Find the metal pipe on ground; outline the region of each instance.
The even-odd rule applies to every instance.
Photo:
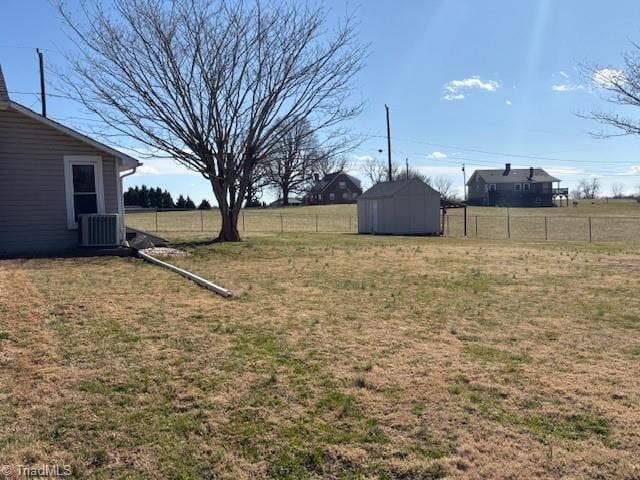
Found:
[[[229,298],[233,296],[232,292],[209,281],[190,272],[160,260],[148,254],[141,251],[137,251],[138,256],[150,262],[168,269],[188,279],[193,281],[199,285],[225,298]]]

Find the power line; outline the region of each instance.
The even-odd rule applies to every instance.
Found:
[[[413,143],[464,151],[511,158],[517,158],[557,162],[562,163],[593,163],[617,165],[623,163],[638,163],[634,161],[627,161],[623,160],[617,161],[595,160],[564,159],[537,155],[517,154],[506,152],[492,151],[474,148],[470,148],[453,145],[430,142],[425,141],[392,137],[393,140],[403,142]],[[355,133],[350,134],[368,138],[387,138],[383,136],[378,135]]]

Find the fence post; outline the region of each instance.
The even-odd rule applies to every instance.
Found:
[[[245,213],[243,210],[242,215],[242,227],[244,233],[245,231]]]
[[[592,241],[592,218],[590,217],[588,218],[589,222],[589,243],[593,242]]]
[[[283,216],[284,215],[280,214],[281,231],[280,233],[283,233]]]
[[[200,212],[201,220],[201,232],[204,232],[204,224],[203,215],[203,211],[201,208]]]
[[[548,240],[548,231],[547,220],[547,216],[545,216],[544,219],[545,238],[545,241]]]
[[[352,217],[350,213],[349,215],[349,233],[351,233],[352,229]]]
[[[315,219],[315,230],[317,234],[318,232],[318,214],[316,214]]]
[[[478,215],[476,215],[475,218],[475,235],[477,239],[478,237]]]
[[[447,235],[450,235],[450,227],[449,216],[447,216],[446,219]]]
[[[511,238],[510,231],[510,215],[508,211],[507,220],[507,238],[509,239]]]
[[[467,209],[465,205],[464,210],[464,236],[467,237]]]
[[[155,212],[155,231],[158,232],[158,209],[156,209]]]

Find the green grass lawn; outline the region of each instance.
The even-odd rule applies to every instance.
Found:
[[[0,459],[9,464],[71,464],[76,477],[111,478],[563,478],[636,478],[640,453],[640,299],[640,250],[632,246],[477,241],[472,239],[377,237],[342,234],[297,234],[248,236],[243,243],[219,245],[196,244],[194,236],[178,233],[171,237],[192,255],[169,260],[232,290],[236,296],[227,301],[168,271],[133,258],[13,260],[0,263]]]

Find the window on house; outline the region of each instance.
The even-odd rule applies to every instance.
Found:
[[[355,191],[352,195],[352,199],[355,199],[353,200],[357,199],[358,195]]]
[[[68,227],[72,229],[77,227],[78,219],[80,215],[87,214],[104,213],[104,199],[102,187],[103,183],[102,174],[102,161],[100,157],[67,156],[65,159],[65,185],[67,201],[67,215]]]
[[[521,190],[521,184],[515,184],[514,187],[516,192],[520,192]]]
[[[494,184],[489,184],[489,191],[495,191],[496,189],[496,185]]]
[[[347,188],[346,182],[342,181],[340,182],[339,183],[339,188],[343,190]]]
[[[77,221],[80,214],[92,214],[97,213],[97,197],[95,177],[95,165],[72,165],[73,188],[74,218]]]
[[[342,194],[342,198],[346,200],[350,199],[349,198],[349,193],[347,192],[343,192]]]
[[[549,184],[547,183],[543,183],[542,186],[542,192],[547,193],[549,192]]]
[[[529,191],[530,189],[530,185],[528,184],[524,184],[522,185],[523,191]]]
[[[335,200],[335,193],[330,193],[329,196],[329,200]]]

